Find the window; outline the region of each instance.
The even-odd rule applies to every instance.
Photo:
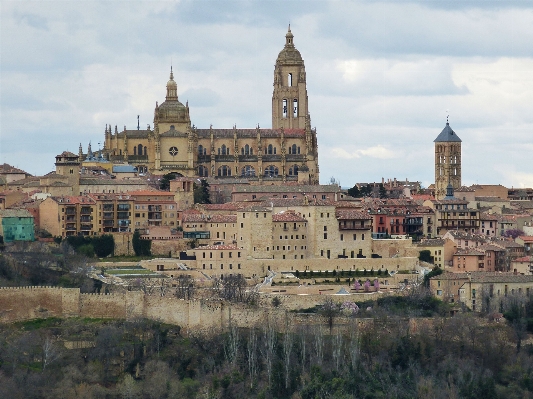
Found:
[[[278,168],[272,165],[271,165],[266,168],[265,167],[265,171],[264,175],[267,177],[277,177],[278,175]]]
[[[208,168],[203,165],[200,165],[198,168],[198,175],[201,177],[208,177]]]
[[[294,165],[289,168],[289,174],[290,176],[294,176],[298,175],[298,169],[299,171],[298,165]]]
[[[293,101],[293,117],[298,117],[298,101],[299,100],[295,99]]]
[[[222,177],[225,176],[231,176],[231,168],[225,164],[218,169],[218,176]]]
[[[174,146],[173,146],[169,148],[169,154],[174,157],[175,156],[178,154],[178,148]]]
[[[283,99],[282,104],[282,117],[285,118],[287,117],[288,109],[287,110],[288,104],[287,99]]]

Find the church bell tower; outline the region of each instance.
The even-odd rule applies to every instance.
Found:
[[[445,127],[439,135],[434,141],[435,145],[435,197],[439,200],[447,196],[447,189],[448,185],[452,186],[454,190],[461,188],[461,140],[447,122]]]

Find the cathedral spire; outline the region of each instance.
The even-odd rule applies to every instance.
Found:
[[[174,79],[173,70],[171,65],[170,77],[168,82],[167,83],[167,92],[166,99],[167,101],[172,100],[176,101],[178,100],[177,91],[177,85]]]

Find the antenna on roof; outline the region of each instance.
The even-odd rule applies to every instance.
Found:
[[[137,116],[138,121],[137,130],[140,130],[140,119],[139,121],[140,115]]]

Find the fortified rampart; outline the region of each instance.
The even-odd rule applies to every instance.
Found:
[[[232,304],[221,301],[194,300],[190,301],[169,297],[147,296],[137,290],[119,294],[82,294],[78,288],[35,287],[19,287],[17,288],[0,288],[0,322],[5,323],[51,317],[77,317],[126,319],[136,317],[142,317],[180,326],[185,333],[192,331],[202,331],[225,330],[230,324],[240,327],[263,325],[267,318],[276,324],[278,329],[283,330],[286,321],[289,317],[293,326],[321,327],[327,324],[324,318],[315,314],[288,313],[288,309],[297,309],[316,305],[325,299],[325,295],[293,296],[279,296],[283,308],[269,308],[268,303],[273,296],[267,295],[261,298],[261,307],[252,307],[241,304]],[[362,328],[376,324],[373,319],[356,319],[337,317],[335,323],[337,328],[346,329],[356,325]],[[375,298],[375,294],[358,294],[354,295],[331,295],[332,299],[337,302]],[[431,324],[431,320],[407,320],[403,321],[413,333],[420,323]]]
[[[258,324],[265,316],[265,310],[240,304],[231,304],[221,301],[213,301],[197,300],[189,301],[171,297],[148,296],[139,291],[130,291],[118,294],[81,294],[79,288],[34,287],[21,287],[19,288],[0,288],[0,322],[12,322],[32,319],[52,317],[79,317],[124,319],[134,317],[144,317],[171,324],[178,325],[186,331],[193,329],[225,329],[231,322],[238,326],[246,326]],[[282,316],[286,310],[272,309],[271,314]]]

